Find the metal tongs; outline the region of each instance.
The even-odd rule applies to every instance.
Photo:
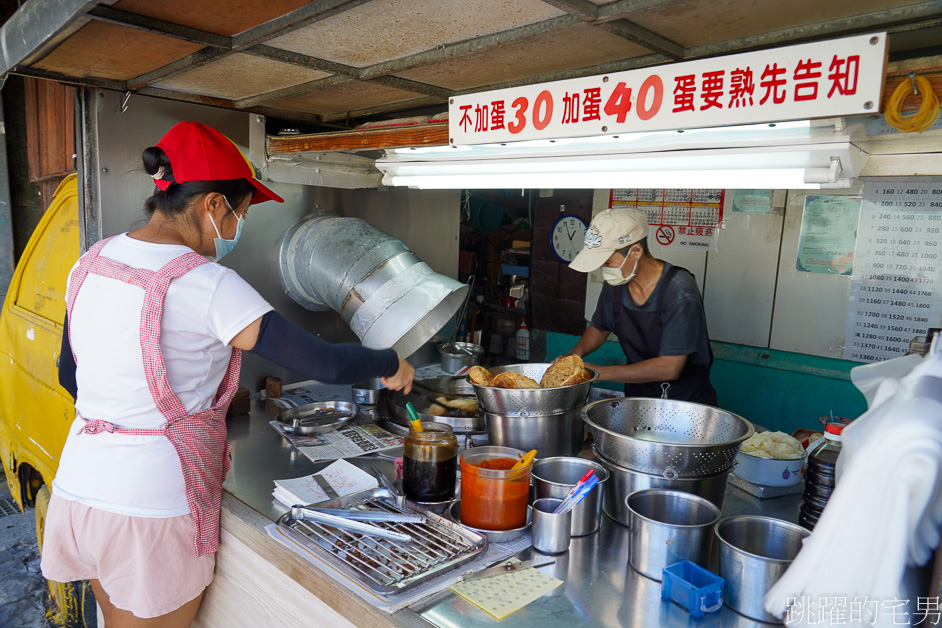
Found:
[[[405,502],[405,496],[401,493],[392,480],[391,480],[382,472],[378,468],[375,463],[371,463],[371,469],[385,489],[386,488],[391,494],[399,508],[403,507]]]
[[[296,505],[291,507],[290,516],[293,520],[304,521],[310,521],[363,534],[407,543],[413,540],[411,536],[378,527],[363,521],[421,523],[425,522],[425,516],[394,513],[368,512],[337,509],[319,509]],[[372,515],[369,519],[365,515]]]

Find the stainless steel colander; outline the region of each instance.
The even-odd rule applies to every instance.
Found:
[[[596,450],[606,460],[636,471],[663,476],[668,479],[710,476],[721,472],[732,466],[741,444],[754,433],[753,425],[738,415],[709,406],[690,402],[662,399],[629,397],[592,402],[581,411],[583,419],[592,432]]]
[[[586,404],[591,386],[598,378],[598,373],[592,369],[586,369],[593,375],[589,381],[575,385],[549,388],[525,389],[505,389],[480,386],[472,383],[480,405],[485,412],[504,416],[521,417],[550,415],[579,409]],[[488,369],[491,375],[507,372],[518,373],[539,382],[551,363],[527,363]]]

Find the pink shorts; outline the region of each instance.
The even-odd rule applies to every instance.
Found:
[[[45,524],[42,550],[41,569],[45,578],[57,582],[97,579],[115,607],[128,611],[140,618],[152,618],[171,612],[197,597],[213,579],[216,555],[210,553],[197,558],[193,545],[194,528],[190,515],[168,518],[147,518],[126,516],[97,509],[59,497],[53,494],[50,501]]]

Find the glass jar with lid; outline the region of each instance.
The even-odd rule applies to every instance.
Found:
[[[403,459],[403,490],[407,498],[421,502],[442,502],[454,498],[458,464],[458,448],[457,439],[450,425],[432,422],[422,422],[422,433],[411,429],[404,440]]]

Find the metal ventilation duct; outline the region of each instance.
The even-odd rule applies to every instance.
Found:
[[[408,249],[404,243],[361,219],[324,213],[302,218],[289,227],[281,239],[279,254],[282,285],[292,299],[307,309],[336,311],[357,335],[364,346],[375,348],[392,348],[405,357],[414,353],[449,321],[458,310],[469,288],[464,284],[435,272]]]

